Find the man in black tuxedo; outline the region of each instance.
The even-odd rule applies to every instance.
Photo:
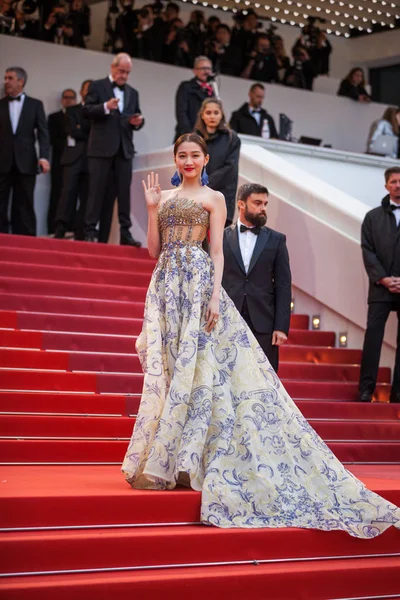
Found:
[[[362,225],[361,242],[364,263],[369,279],[368,307],[367,328],[365,334],[362,357],[359,388],[359,401],[364,402],[371,402],[376,384],[381,350],[386,322],[391,311],[396,311],[398,319],[397,345],[391,392],[390,402],[400,403],[400,167],[392,167],[385,171],[386,190],[390,193],[382,201],[381,206],[373,209],[367,213]]]
[[[175,105],[176,111],[176,122],[175,141],[181,135],[185,133],[189,133],[193,131],[202,102],[206,98],[215,96],[213,89],[208,80],[212,72],[212,64],[209,58],[205,56],[199,56],[195,59],[193,70],[194,78],[188,81],[185,81],[180,84],[176,93]]]
[[[109,212],[103,204],[113,202],[114,198],[109,194],[104,194],[111,171],[115,182],[118,200],[118,210],[120,229],[120,244],[140,247],[140,243],[133,239],[130,233],[131,222],[130,215],[130,187],[132,175],[132,163],[134,154],[133,131],[141,129],[145,123],[140,111],[138,91],[126,84],[133,64],[129,55],[122,53],[115,56],[111,66],[111,73],[107,78],[95,81],[91,84],[85,100],[84,114],[91,122],[88,144],[89,178],[89,194],[85,222],[85,240],[92,242],[96,241],[97,233],[96,227],[102,213]]]
[[[249,102],[244,104],[236,111],[232,113],[230,121],[230,127],[238,133],[257,136],[266,138],[277,139],[278,135],[273,117],[266,112],[262,107],[265,95],[265,86],[259,83],[255,83],[250,87],[249,94]]]
[[[10,191],[12,190],[11,223],[12,233],[36,236],[36,218],[34,210],[34,189],[38,171],[46,173],[50,170],[49,157],[49,139],[45,115],[42,102],[26,95],[24,89],[27,79],[27,73],[20,67],[10,67],[5,71],[4,84],[6,95],[0,102],[0,233],[9,233],[8,208]],[[35,146],[36,138],[39,144],[39,161],[36,154]]]
[[[268,200],[268,189],[261,185],[253,183],[241,185],[237,194],[239,213],[238,222],[225,229],[223,242],[224,260],[224,268],[222,284],[228,294],[254,334],[276,373],[279,362],[279,348],[287,339],[290,322],[291,286],[291,273],[285,235],[264,226],[267,220],[266,211]]]
[[[48,127],[51,149],[52,149],[51,162],[51,186],[47,221],[48,229],[48,233],[54,233],[55,229],[55,220],[63,184],[63,168],[61,164],[61,157],[65,147],[67,135],[65,128],[66,121],[65,117],[67,108],[76,105],[76,92],[71,89],[66,89],[62,92],[61,99],[61,110],[51,113],[48,117]]]
[[[56,221],[55,238],[63,239],[71,223],[74,224],[75,234],[75,240],[84,240],[84,221],[87,203],[89,184],[87,153],[87,145],[90,128],[90,122],[83,114],[84,103],[92,80],[87,80],[82,83],[80,93],[82,102],[76,106],[72,106],[66,109],[65,120],[66,143],[60,160],[63,171],[63,186],[55,220]],[[76,213],[76,205],[79,196],[79,208]]]

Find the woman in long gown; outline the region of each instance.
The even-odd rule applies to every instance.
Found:
[[[204,185],[204,168],[209,160],[204,140],[195,134],[185,134],[175,142],[174,153],[178,189],[161,192],[157,176],[152,173],[144,187],[149,216],[148,245],[150,254],[158,259],[147,294],[143,328],[136,345],[144,373],[143,394],[133,434],[121,469],[133,488],[162,490],[173,489],[179,482],[186,482],[194,489],[202,492],[201,519],[204,523],[221,527],[298,527],[328,530],[340,529],[360,538],[375,537],[392,525],[400,528],[400,509],[368,489],[343,466],[305,419],[287,393],[250,330],[221,286],[223,266],[222,240],[226,209],[223,196]],[[209,229],[210,233],[210,257],[203,251],[201,244]]]

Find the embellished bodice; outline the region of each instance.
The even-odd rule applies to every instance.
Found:
[[[187,246],[201,246],[209,227],[209,212],[199,203],[195,201],[184,197],[174,196],[166,201],[159,207],[158,214],[158,222],[161,234],[161,251]]]

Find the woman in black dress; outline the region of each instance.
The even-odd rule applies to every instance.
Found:
[[[356,101],[361,102],[370,102],[371,98],[365,89],[365,80],[364,73],[362,69],[357,67],[351,70],[346,77],[341,82],[337,95],[347,97]]]
[[[207,171],[209,178],[209,187],[222,193],[225,198],[227,210],[226,227],[232,223],[235,210],[235,200],[238,181],[239,157],[241,143],[236,133],[230,129],[226,121],[221,101],[215,98],[208,98],[203,101],[195,127],[196,132],[205,140],[210,158],[207,167]]]

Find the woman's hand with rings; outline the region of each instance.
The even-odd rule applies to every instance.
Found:
[[[205,326],[207,332],[211,332],[216,326],[218,322],[219,316],[219,298],[212,297],[208,305],[206,315],[206,328]]]

